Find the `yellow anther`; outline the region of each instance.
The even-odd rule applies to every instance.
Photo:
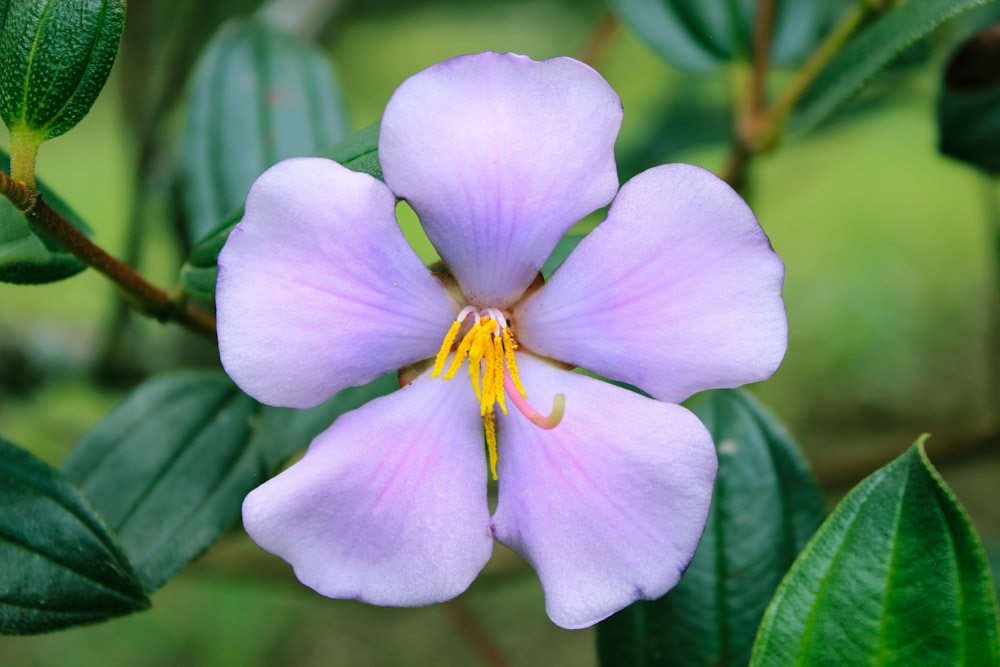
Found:
[[[503,348],[503,341],[501,336],[495,335],[493,341],[494,354],[493,352],[494,365],[493,382],[494,386],[493,393],[503,413],[507,414],[503,385],[504,377],[504,364],[505,354]]]
[[[514,352],[518,347],[509,329],[503,329],[504,353],[507,369],[515,387],[522,396],[526,398],[526,393],[520,381],[518,369],[516,364]]]
[[[477,401],[482,402],[482,392],[480,386],[481,370],[481,366],[478,362],[473,364],[470,360],[469,369],[469,373],[470,379]]]
[[[496,429],[494,417],[492,409],[484,415],[484,429],[486,438],[490,470],[493,480],[497,480],[497,442]]]
[[[430,377],[434,378],[441,374],[448,355],[460,329],[461,323],[454,320],[446,335],[436,356],[432,372]]]
[[[547,416],[541,415],[527,403],[526,391],[521,383],[515,357],[518,344],[501,311],[491,307],[476,314],[469,329],[456,347],[455,344],[467,314],[476,313],[471,306],[464,309],[450,327],[436,356],[430,378],[442,375],[445,380],[452,379],[467,358],[469,363],[469,379],[478,402],[484,426],[491,476],[497,480],[497,432],[495,406],[499,405],[504,414],[508,414],[507,399],[508,394],[516,409],[541,428],[553,428],[560,422],[566,401],[562,395],[554,397],[552,414]],[[454,356],[448,365],[448,356],[455,346]]]
[[[468,352],[469,360],[470,364],[475,365],[479,363],[483,358],[485,351],[486,344],[489,340],[490,322],[494,321],[484,318],[475,325],[476,335]]]
[[[444,375],[444,380],[451,379],[456,374],[464,357],[469,354],[470,348],[473,345],[480,328],[480,325],[477,321],[470,330],[463,338],[447,371]]]
[[[481,415],[485,416],[488,411],[492,411],[492,407],[496,399],[496,386],[495,377],[497,369],[497,360],[495,354],[495,348],[488,337],[484,345],[484,353],[483,358],[485,370],[483,375],[481,403]]]

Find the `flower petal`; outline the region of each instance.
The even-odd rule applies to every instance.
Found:
[[[717,463],[711,436],[695,416],[680,406],[659,402],[595,379],[556,369],[526,354],[519,361],[527,395],[536,405],[549,405],[556,393],[566,394],[564,419],[552,430],[541,430],[516,413],[499,417],[499,499],[493,521],[496,538],[525,557],[538,572],[545,594],[547,612],[555,624],[572,629],[592,625],[636,600],[658,598],[676,584],[692,558],[707,520]]]
[[[353,172],[332,161],[314,158],[285,160],[264,173],[251,188],[242,222],[234,229],[220,255],[217,300],[220,355],[226,371],[243,390],[260,401],[279,406],[312,407],[345,387],[362,384],[382,374],[434,355],[459,307],[409,247],[395,220],[395,199],[386,186],[368,175]]]
[[[413,606],[445,601],[464,591],[489,559],[492,548],[486,492],[486,467],[481,420],[473,394],[464,383],[429,380],[425,375],[397,392],[375,400],[343,416],[313,442],[304,458],[248,495],[242,508],[245,528],[256,544],[291,563],[300,581],[325,596],[360,600],[378,605]]]
[[[470,301],[480,306],[504,307],[515,300],[530,283],[565,231],[575,222],[611,201],[618,186],[613,150],[622,117],[621,101],[603,78],[590,67],[566,57],[539,62],[512,54],[481,53],[452,59],[426,69],[404,82],[389,101],[381,125],[378,151],[387,185],[399,196],[407,200],[419,216],[430,239],[458,279]]]
[[[673,164],[649,169],[626,183],[610,208],[607,220],[586,237],[545,285],[514,309],[518,336],[525,349],[634,385],[662,400],[678,402],[698,391],[711,388],[732,387],[768,378],[780,363],[787,345],[787,324],[781,290],[785,269],[748,206],[730,187],[706,170],[689,165]]]

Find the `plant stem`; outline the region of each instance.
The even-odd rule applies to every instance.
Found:
[[[212,315],[188,303],[182,298],[174,298],[165,291],[151,284],[133,269],[113,257],[71,224],[43,200],[39,192],[5,174],[0,171],[0,192],[25,214],[28,220],[38,229],[56,241],[75,256],[107,277],[121,289],[129,300],[142,312],[164,322],[173,321],[208,337],[214,339],[216,335],[215,319]]]
[[[577,58],[595,69],[599,69],[616,37],[620,31],[620,25],[614,14],[609,11],[605,11],[600,18],[580,52]]]
[[[860,26],[869,13],[875,10],[870,3],[858,2],[850,7],[840,21],[817,48],[806,62],[795,74],[771,108],[767,111],[767,147],[777,140],[792,109],[815,78]]]
[[[24,184],[31,189],[35,189],[35,168],[37,153],[41,142],[37,140],[34,134],[24,130],[15,130],[10,133],[11,149],[10,153],[12,178]]]
[[[769,53],[774,21],[774,0],[759,0],[757,7],[752,71],[746,99],[738,108],[737,130],[729,157],[721,175],[724,180],[738,190],[745,184],[747,167],[754,156],[772,149],[781,137],[789,114],[813,81],[860,26],[869,13],[877,11],[877,7],[868,2],[858,2],[850,7],[835,27],[817,47],[809,58],[795,74],[772,105],[765,110],[766,76],[769,65]]]
[[[741,190],[745,184],[747,167],[752,156],[757,152],[756,145],[763,119],[766,103],[766,84],[770,58],[770,43],[772,39],[775,7],[774,0],[759,0],[755,20],[752,66],[747,78],[744,66],[737,66],[733,71],[736,112],[733,147],[721,177],[735,189]]]

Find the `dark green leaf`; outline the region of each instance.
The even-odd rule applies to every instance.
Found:
[[[181,162],[189,237],[192,241],[202,238],[225,217],[242,205],[250,185],[266,168],[287,157],[315,155],[345,137],[347,124],[334,74],[323,52],[255,19],[243,19],[226,23],[211,40],[195,70],[189,98]]]
[[[116,57],[125,19],[125,0],[19,0],[9,5],[0,37],[0,114],[11,131],[33,136],[40,142],[68,131],[85,116],[103,87]]]
[[[188,293],[197,298],[207,300],[214,300],[216,283],[218,272],[217,259],[231,231],[243,216],[243,208],[241,206],[224,218],[218,226],[207,233],[195,246],[188,261],[181,270],[181,281]],[[323,152],[323,156],[334,160],[353,170],[369,174],[381,179],[382,175],[377,153],[379,127],[377,124],[347,137],[332,147]]]
[[[145,609],[149,603],[136,576],[112,534],[78,491],[59,472],[20,448],[0,438],[0,563],[0,632],[11,634],[39,633],[96,621]]]
[[[751,664],[757,666],[879,665],[884,666],[940,665],[977,667],[1000,664],[997,603],[984,552],[963,508],[926,458],[922,440],[890,464],[871,475],[844,498],[804,550],[782,582],[766,614],[757,638]]]
[[[381,167],[378,158],[378,143],[380,124],[375,124],[359,131],[347,137],[330,149],[323,152],[322,155],[338,162],[348,168],[360,172],[367,173],[381,180],[383,179]]]
[[[1000,174],[1000,25],[995,25],[971,37],[956,53],[947,68],[938,101],[937,114],[940,150],[945,154],[970,164],[990,174]]]
[[[690,71],[710,71],[720,64],[736,59],[748,60],[752,48],[757,8],[756,0],[610,0],[612,8],[651,48],[670,63]],[[771,51],[773,61],[781,64],[799,61],[807,55],[818,41],[836,9],[844,4],[839,0],[811,0],[807,2],[776,2]]]
[[[812,127],[826,118],[852,97],[878,72],[884,68],[907,47],[930,33],[944,22],[970,9],[995,0],[910,0],[885,14],[861,32],[842,49],[821,72],[809,87],[793,112],[791,119],[792,126],[797,129]]]
[[[184,86],[196,59],[211,36],[227,18],[252,12],[265,0],[171,0],[167,2],[132,2],[128,9],[128,19],[122,43],[118,71],[125,101],[122,107],[141,139],[153,131],[157,123],[173,110],[177,101],[184,94]]]
[[[192,559],[208,548],[239,514],[243,496],[263,479],[257,456],[246,446],[252,432],[251,417],[258,404],[243,394],[220,372],[187,372],[158,377],[140,386],[136,391],[78,443],[65,462],[62,470],[81,487],[115,530],[147,590],[155,590]]]
[[[746,665],[761,617],[784,574],[823,519],[824,513],[820,493],[798,449],[777,423],[749,395],[737,390],[719,390],[700,394],[688,405],[709,428],[717,447],[720,465],[711,512],[700,547],[680,584],[658,601],[636,603],[598,625],[598,647],[602,667],[653,667],[657,666]]]
[[[0,198],[0,282],[19,284],[37,284],[58,281],[72,276],[86,269],[85,265],[47,236],[39,232],[25,219],[24,214],[5,198]],[[37,186],[46,202],[74,226],[89,234],[90,230],[75,212],[42,183],[38,182]],[[7,153],[0,149],[0,170],[9,171],[10,159]]]

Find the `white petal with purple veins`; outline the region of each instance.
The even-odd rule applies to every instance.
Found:
[[[578,220],[611,201],[618,186],[613,150],[623,114],[619,97],[595,70],[567,57],[538,62],[512,54],[483,53],[449,60],[416,74],[401,85],[388,103],[380,128],[379,155],[387,185],[415,209],[429,237],[460,282],[466,295],[479,306],[507,306],[529,285],[563,233]]]
[[[424,376],[397,392],[372,401],[356,411],[346,413],[313,442],[304,458],[255,490],[244,500],[243,519],[248,534],[263,548],[290,562],[301,582],[328,597],[356,599],[379,605],[412,606],[445,601],[464,591],[489,559],[493,545],[485,490],[487,469],[483,447],[482,425],[474,395],[464,383],[429,380]]]
[[[707,519],[717,466],[716,454],[709,433],[695,416],[680,406],[663,403],[594,379],[555,368],[526,354],[519,359],[522,381],[533,404],[547,407],[558,392],[567,397],[563,420],[552,430],[541,430],[516,413],[498,417],[499,455],[499,499],[493,520],[496,539],[523,555],[538,572],[545,593],[547,613],[556,624],[570,629],[590,626],[638,599],[656,599],[676,584],[695,552]]]
[[[515,311],[519,339],[526,349],[637,386],[658,399],[676,402],[704,389],[736,386],[768,378],[779,365],[787,346],[787,324],[781,290],[785,269],[748,206],[730,187],[705,169],[676,163],[647,170],[626,183],[613,203],[606,221],[589,233],[544,287],[523,301]]]
[[[363,383],[421,359],[432,357],[459,307],[409,247],[395,220],[395,199],[386,186],[369,175],[353,172],[334,162],[314,157],[283,161],[263,174],[250,189],[244,219],[232,232],[219,258],[217,297],[220,356],[227,372],[244,391],[262,402],[277,406],[306,407],[316,405],[341,389]]]

